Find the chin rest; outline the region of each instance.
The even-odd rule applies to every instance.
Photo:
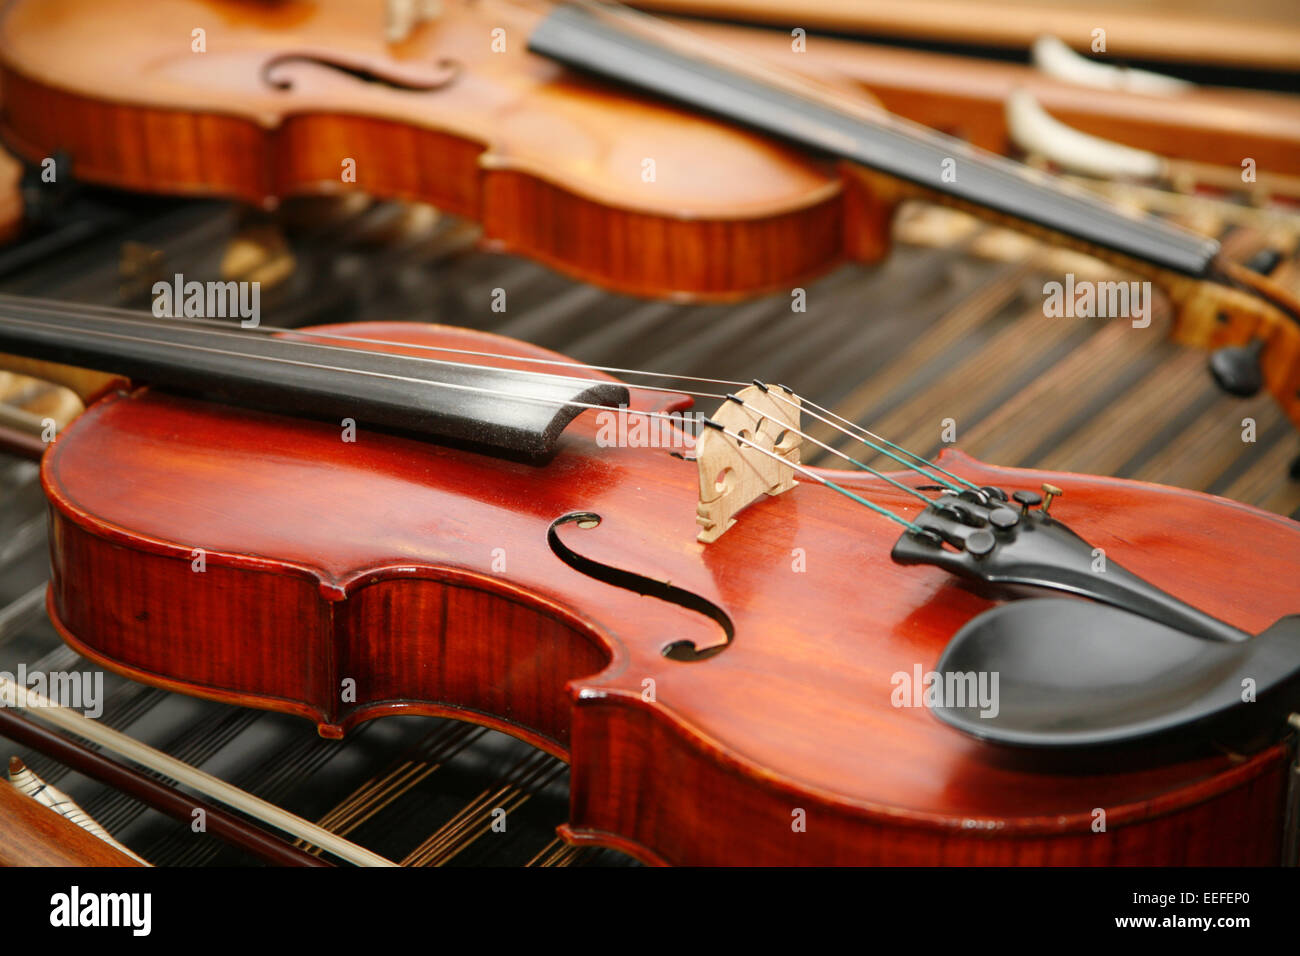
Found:
[[[986,675],[986,686],[996,687],[995,708],[956,699],[942,699],[934,708],[939,719],[961,731],[998,744],[1038,748],[1083,748],[1121,744],[1167,735],[1210,739],[1233,728],[1265,726],[1268,720],[1285,721],[1286,711],[1300,705],[1300,615],[1286,616],[1257,636],[1234,642],[1206,640],[1130,612],[1086,600],[1047,598],[1016,601],[990,609],[967,623],[951,640],[936,667],[944,688],[962,686],[961,675]]]

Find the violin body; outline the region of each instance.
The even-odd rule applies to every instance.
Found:
[[[376,196],[421,201],[481,223],[489,245],[523,254],[583,279],[637,295],[720,300],[784,287],[826,270],[847,256],[869,260],[885,254],[892,203],[834,165],[747,131],[584,78],[525,49],[538,15],[516,4],[451,0],[441,17],[418,25],[399,43],[386,41],[382,0],[338,3],[159,0],[144,19],[125,1],[43,0],[12,4],[0,26],[0,81],[6,91],[0,132],[30,161],[66,154],[78,178],[132,190],[229,197],[266,205],[291,195],[362,191]],[[847,82],[842,94],[861,103],[871,100]],[[202,53],[193,49],[195,29],[204,30]]]
[[[942,724],[926,707],[894,706],[895,676],[932,668],[955,629],[999,600],[934,566],[901,566],[889,558],[898,526],[811,481],[750,506],[715,544],[696,542],[697,466],[672,447],[609,447],[598,412],[584,412],[566,429],[551,460],[525,463],[370,429],[297,419],[142,389],[112,394],[92,406],[61,435],[41,465],[52,516],[50,617],[74,649],[131,678],[186,693],[304,716],[335,738],[368,718],[399,713],[446,715],[507,731],[571,762],[570,840],[617,847],[647,862],[683,864],[1266,864],[1278,862],[1288,751],[1279,743],[1244,754],[1201,746],[1178,752],[1062,764],[969,738]],[[1255,634],[1294,609],[1300,528],[1284,518],[1207,495],[1132,481],[991,467],[952,452],[943,464],[978,484],[1030,490],[1046,478],[1066,491],[1052,512],[1123,565],[1176,596]],[[398,323],[331,327],[337,334],[536,358],[555,355],[498,336]],[[916,500],[871,475],[821,472],[900,514],[915,514]],[[633,409],[681,411],[689,399],[631,388]]]

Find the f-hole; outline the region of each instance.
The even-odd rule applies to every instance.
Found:
[[[556,529],[565,524],[574,524],[583,529],[595,528],[601,521],[601,516],[590,512],[574,512],[562,516],[554,521],[548,530],[548,544],[557,557],[576,571],[600,581],[640,594],[657,598],[707,616],[716,622],[725,633],[726,642],[700,651],[691,640],[671,641],[659,649],[664,657],[681,662],[699,662],[714,656],[729,647],[734,637],[734,627],[728,615],[718,606],[694,593],[648,577],[600,563],[572,551],[560,539]]]
[[[312,51],[282,53],[266,61],[262,68],[261,77],[264,83],[277,90],[288,91],[293,89],[293,80],[279,73],[281,67],[295,63],[308,63],[333,69],[361,81],[381,84],[396,90],[412,92],[432,92],[450,85],[460,74],[462,67],[459,62],[446,57],[435,62],[433,72],[424,76],[382,70],[370,64],[343,56]]]

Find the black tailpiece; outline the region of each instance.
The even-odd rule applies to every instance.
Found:
[[[1118,565],[1042,508],[1032,508],[1040,499],[1036,493],[1016,492],[1014,502],[999,488],[942,495],[913,520],[926,533],[904,532],[892,551],[893,559],[902,564],[933,564],[960,575],[988,583],[1036,586],[1086,596],[1207,640],[1234,642],[1246,640],[1251,636],[1189,605]]]
[[[906,530],[892,551],[901,564],[933,564],[963,576],[991,584],[1036,586],[1089,597],[1100,603],[1040,598],[1002,604],[972,618],[951,638],[937,666],[937,687],[960,689],[983,674],[994,699],[975,702],[960,693],[946,693],[935,707],[936,716],[954,728],[987,741],[1020,747],[1085,749],[1168,736],[1184,742],[1252,733],[1275,734],[1300,699],[1300,614],[1284,618],[1255,637],[1191,606],[1116,564],[1047,512],[1056,489],[1045,485],[1050,501],[1041,507],[1038,493],[1019,491],[1010,497],[993,487],[940,496],[913,520],[922,530]]]

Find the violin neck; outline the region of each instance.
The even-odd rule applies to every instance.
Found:
[[[364,423],[527,457],[548,456],[562,429],[588,405],[627,405],[628,391],[618,383],[459,363],[421,355],[369,350],[332,339],[327,344],[288,332],[277,335],[182,320],[160,319],[118,311],[83,315],[75,306],[25,302],[21,297],[0,296],[0,350],[40,363],[15,363],[33,374],[68,366],[101,372],[239,404],[340,423]]]

